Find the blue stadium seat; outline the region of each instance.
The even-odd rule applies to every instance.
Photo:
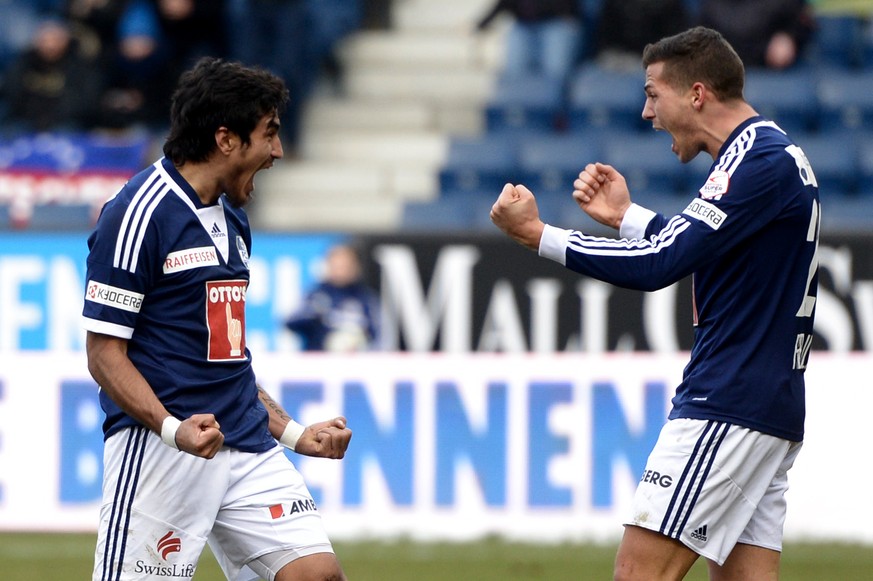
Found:
[[[403,231],[420,233],[433,232],[468,232],[472,230],[480,230],[490,226],[490,209],[499,194],[499,190],[492,192],[455,191],[446,193],[435,200],[423,202],[419,201],[409,201],[404,204],[400,227]]]
[[[846,14],[818,14],[816,18],[816,28],[807,51],[807,60],[815,67],[861,68],[870,64],[867,52],[866,27],[868,23],[862,17]]]
[[[817,91],[820,108],[819,129],[823,131],[854,130],[873,130],[873,76],[868,72],[853,72],[828,69],[820,72],[820,78]]]
[[[440,191],[461,190],[459,191],[488,191],[501,188],[506,182],[516,180],[517,168],[517,158],[515,140],[505,135],[486,135],[480,137],[462,138],[453,138],[450,143],[447,159],[439,173]]]
[[[558,126],[564,103],[564,84],[562,79],[545,75],[531,75],[523,78],[502,76],[499,80],[493,94],[486,105],[485,115],[488,132],[520,129],[525,130],[533,129],[551,131]]]
[[[607,69],[591,64],[585,64],[576,71],[569,82],[567,99],[568,115],[568,124],[571,129],[606,128],[617,129],[640,129],[645,126],[641,116],[645,101],[643,72],[620,72]]]
[[[686,185],[686,172],[671,149],[671,139],[668,134],[660,132],[637,133],[618,132],[607,135],[604,144],[604,161],[612,165],[625,176],[631,191],[655,191],[668,194],[684,192]]]
[[[751,69],[746,72],[745,98],[760,114],[774,121],[787,132],[800,131],[808,132],[816,128],[819,114],[816,87],[817,77],[810,68],[803,67],[785,71],[775,72],[762,69]]]
[[[873,221],[873,132],[859,135],[856,140],[857,146],[859,177],[858,192],[869,200],[870,207],[867,213],[868,221]]]
[[[795,134],[793,138],[803,151],[810,162],[817,180],[821,195],[837,194],[850,195],[856,193],[859,185],[859,162],[857,148],[855,142],[858,136],[841,132],[806,134]]]
[[[35,205],[27,225],[28,230],[53,231],[88,231],[94,226],[96,214],[93,207],[89,204],[72,203],[68,204],[51,203]]]
[[[536,193],[547,192],[573,192],[573,182],[586,164],[599,161],[601,156],[600,135],[595,132],[575,132],[564,134],[531,135],[518,144],[519,167],[522,173],[520,180]]]
[[[429,201],[409,201],[404,204],[400,226],[400,230],[420,232],[437,232],[469,229],[471,225],[469,208],[461,198],[454,198],[450,200],[440,199]]]
[[[614,229],[598,223],[588,216],[572,198],[572,188],[566,191],[537,193],[537,200],[540,216],[545,223],[558,227],[579,230],[590,235],[615,237],[617,233]]]

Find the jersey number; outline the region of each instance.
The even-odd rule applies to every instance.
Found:
[[[813,199],[810,223],[808,229],[806,241],[814,244],[814,251],[810,262],[804,296],[796,315],[798,317],[811,317],[816,303],[816,296],[809,293],[818,268],[818,256],[820,221],[820,214],[818,202]],[[807,363],[812,342],[812,334],[797,334],[794,352],[794,369],[805,369]]]

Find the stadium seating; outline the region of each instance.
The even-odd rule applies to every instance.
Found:
[[[788,132],[801,131],[812,131],[817,128],[819,109],[816,90],[817,84],[817,76],[811,68],[805,67],[798,68],[776,74],[760,69],[750,69],[747,73],[744,95],[747,101],[763,116],[776,120],[779,125]]]
[[[29,208],[14,209],[8,204],[0,204],[0,231],[16,231],[20,230],[43,231],[82,231],[90,229],[95,224],[96,210],[91,204],[79,203],[38,203]]]
[[[644,80],[642,70],[635,72],[621,72],[605,69],[592,64],[587,64],[578,69],[569,82],[567,99],[568,117],[568,125],[571,130],[596,128],[625,129],[640,129],[644,124],[641,115],[645,99],[643,88]]]
[[[817,95],[821,110],[819,128],[824,131],[873,129],[873,76],[868,72],[845,71],[831,69],[819,72],[819,78]]]
[[[809,48],[807,58],[815,67],[822,68],[832,67],[850,69],[859,69],[869,66],[873,63],[870,59],[870,48],[866,29],[870,24],[863,19],[850,14],[817,15],[816,22],[816,29]]]
[[[96,210],[91,204],[71,203],[73,204],[39,204],[34,206],[28,224],[29,229],[34,230],[55,231],[82,230],[90,228],[95,224]]]
[[[858,193],[859,181],[859,158],[857,148],[852,146],[859,137],[855,134],[846,133],[842,132],[819,133],[793,136],[795,140],[802,149],[812,165],[822,196],[827,194],[852,195]]]
[[[869,217],[873,212],[873,181],[873,133],[863,133],[856,136],[857,149],[858,177],[859,181],[858,185],[859,189],[859,193],[867,197],[870,206],[867,211]]]
[[[472,230],[480,230],[493,226],[490,221],[490,209],[499,194],[500,189],[493,191],[454,191],[445,193],[437,200],[408,202],[404,206],[400,230],[417,233],[438,232],[468,232]]]
[[[516,170],[517,156],[515,140],[508,136],[497,134],[486,134],[480,137],[454,139],[450,144],[446,162],[440,171],[439,179],[441,191],[455,190],[468,192],[487,190],[498,190],[506,182],[512,180]]]
[[[585,165],[601,159],[601,144],[602,136],[597,132],[573,132],[560,134],[551,133],[526,135],[518,144],[518,166],[521,173],[520,180],[536,192],[572,191],[572,184]]]
[[[685,188],[685,174],[681,169],[675,155],[671,150],[671,137],[665,133],[649,131],[644,133],[616,132],[607,135],[604,145],[604,159],[621,171],[631,188],[638,190],[678,193]]]
[[[486,126],[489,131],[528,130],[553,131],[559,123],[564,103],[564,84],[562,78],[540,75],[532,75],[522,79],[510,77],[501,77],[498,81],[493,94],[485,108]]]

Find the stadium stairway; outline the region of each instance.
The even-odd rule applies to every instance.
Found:
[[[505,26],[498,25],[483,33],[474,33],[474,24],[490,5],[492,0],[394,0],[392,29],[357,32],[342,43],[338,51],[345,70],[340,92],[323,84],[306,108],[299,157],[277,163],[272,170],[259,175],[255,201],[250,208],[254,226],[265,230],[366,232],[391,230],[399,225],[405,201],[430,201],[439,195],[438,173],[448,154],[450,137],[481,134],[484,123],[484,106],[493,89],[501,55],[501,44]]]

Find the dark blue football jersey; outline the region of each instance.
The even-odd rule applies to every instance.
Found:
[[[249,352],[245,345],[245,305],[249,276],[250,226],[243,210],[231,207],[222,196],[215,205],[205,206],[169,160],[162,159],[132,178],[104,208],[88,243],[87,280],[83,312],[86,330],[128,339],[128,356],[169,412],[182,420],[196,413],[213,413],[222,428],[226,446],[249,452],[265,451],[277,444],[268,431],[267,412],[259,401]],[[138,425],[101,390],[100,399],[106,415],[103,432],[107,437],[125,426]]]
[[[820,217],[818,187],[812,169],[803,152],[773,123],[756,116],[740,125],[725,142],[698,194],[678,216],[666,217],[633,205],[624,218],[620,240],[587,236],[580,232],[546,227],[539,253],[563,264],[570,269],[619,286],[643,290],[661,289],[693,273],[695,336],[690,358],[675,396],[669,418],[711,419],[729,422],[792,441],[802,441],[805,412],[804,374],[812,340],[818,277],[817,258]]]

